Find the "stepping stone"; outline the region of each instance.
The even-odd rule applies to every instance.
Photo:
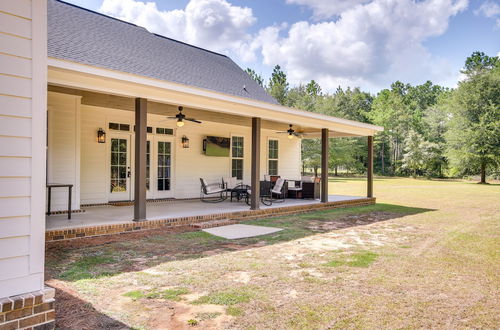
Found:
[[[227,219],[223,220],[214,220],[196,223],[191,224],[191,227],[198,229],[202,229],[209,228],[224,226],[234,224],[238,223],[237,222],[236,220],[232,220]]]
[[[213,235],[221,237],[228,239],[235,239],[251,237],[259,236],[273,233],[284,230],[280,228],[260,226],[249,225],[239,224],[234,224],[230,225],[213,228],[205,229],[202,230]]]

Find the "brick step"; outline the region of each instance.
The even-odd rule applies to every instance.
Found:
[[[226,219],[222,220],[216,220],[194,223],[190,225],[192,228],[201,229],[212,228],[217,227],[234,224],[238,223],[238,221],[229,219]]]

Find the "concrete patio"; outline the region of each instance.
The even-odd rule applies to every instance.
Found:
[[[147,203],[147,220],[157,220],[172,219],[190,217],[201,217],[216,214],[240,212],[249,210],[249,206],[243,201],[238,202],[226,200],[220,203],[204,203],[198,200],[181,200],[177,201],[171,201]],[[102,206],[93,206],[82,208],[85,212],[72,214],[72,219],[68,220],[66,214],[51,215],[46,217],[46,230],[49,231],[98,226],[132,223],[133,215],[133,206],[122,206],[104,205]],[[271,206],[265,206],[261,203],[261,210],[302,206],[307,205],[321,204],[319,200],[301,199],[286,199],[285,203],[275,203]],[[334,202],[351,201],[365,199],[365,197],[340,195],[329,195],[329,202]]]

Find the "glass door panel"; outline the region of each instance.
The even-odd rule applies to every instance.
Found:
[[[158,161],[157,174],[158,172],[157,179],[157,189],[159,192],[164,191],[170,191],[171,187],[171,142],[162,141],[158,141],[158,150],[157,157]]]
[[[122,138],[111,138],[110,165],[110,200],[130,200],[129,183],[130,168],[129,157],[129,137],[124,137]]]

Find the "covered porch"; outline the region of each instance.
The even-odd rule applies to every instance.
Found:
[[[214,219],[232,219],[299,212],[321,208],[373,203],[373,135],[382,129],[375,126],[234,96],[230,96],[201,89],[77,64],[50,58],[49,62],[48,149],[48,183],[65,183],[74,185],[73,209],[86,211],[74,214],[68,221],[65,214],[46,216],[47,240],[88,236],[90,227],[99,227],[94,231],[103,234],[173,225],[182,225]],[[367,184],[366,197],[328,196],[329,139],[337,137],[359,137],[367,140]],[[322,138],[320,194],[313,199],[288,199],[284,202],[266,206],[260,204],[260,185],[267,175],[277,175],[287,180],[301,180],[301,138]],[[252,188],[249,204],[224,202],[216,204],[202,203],[198,200],[185,200],[199,197],[201,177],[210,182],[220,182],[221,178],[235,177]],[[231,154],[226,157],[210,157],[202,151],[203,140],[209,136],[227,137],[231,142]],[[181,126],[166,118],[176,115],[180,104],[185,114],[202,122],[201,124],[188,122]],[[122,157],[123,151],[114,156],[114,146],[117,141],[126,145],[125,164],[113,164],[113,156]],[[66,209],[65,191],[60,191],[53,202],[63,213]],[[299,136],[289,139],[287,134],[277,134],[288,129],[291,124]],[[232,142],[237,136],[240,143],[241,155],[234,155]],[[108,205],[79,207],[90,204],[108,204],[117,201],[129,202],[127,206]],[[119,177],[113,177],[113,166],[121,167]],[[276,148],[275,155],[271,155],[271,146]],[[99,139],[102,132],[106,135],[103,141]],[[77,235],[78,227],[85,234]],[[186,149],[185,138],[190,140]],[[114,190],[117,184],[121,190]],[[62,230],[68,233],[60,236]]]

